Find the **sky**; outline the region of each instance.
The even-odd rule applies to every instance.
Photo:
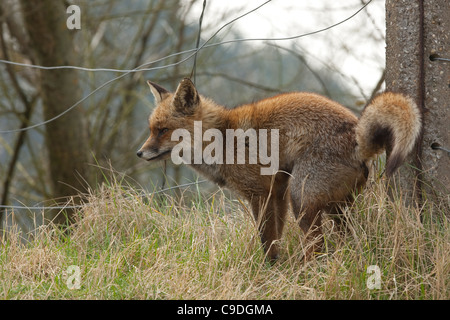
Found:
[[[366,8],[350,20],[325,32],[290,41],[274,41],[278,45],[289,47],[293,45],[301,52],[305,52],[308,62],[317,67],[322,68],[324,64],[333,66],[342,76],[342,80],[350,82],[350,87],[354,88],[354,94],[368,97],[381,76],[385,61],[385,47],[384,43],[385,25],[384,0],[373,0]],[[218,36],[226,36],[230,29],[237,30],[246,38],[263,38],[286,37],[307,33],[328,27],[349,17],[363,6],[362,0],[346,0],[342,1],[328,0],[272,0],[261,8],[237,21],[222,31]],[[205,37],[209,36],[227,22],[242,14],[263,4],[266,0],[251,0],[247,1],[237,0],[207,0],[203,24],[205,30],[210,30],[210,34],[201,34]],[[202,9],[202,1],[198,1],[193,11],[193,23],[197,23]],[[263,45],[262,41],[254,42],[254,45]]]

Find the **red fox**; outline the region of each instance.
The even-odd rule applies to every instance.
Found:
[[[359,120],[354,114],[340,104],[317,94],[296,92],[277,95],[257,102],[228,109],[199,94],[192,81],[185,77],[173,94],[154,82],[147,81],[157,105],[149,119],[150,136],[137,153],[140,158],[149,161],[168,159],[179,144],[179,139],[174,138],[177,129],[182,129],[195,136],[195,124],[201,122],[202,134],[210,129],[225,136],[229,129],[277,130],[279,139],[277,148],[269,147],[267,151],[276,154],[278,167],[273,174],[260,174],[264,166],[260,160],[252,163],[225,163],[206,161],[191,161],[187,163],[202,175],[221,186],[230,189],[248,201],[257,222],[262,244],[269,260],[276,260],[279,254],[277,242],[281,237],[290,202],[295,217],[306,236],[306,241],[311,244],[305,253],[304,259],[309,259],[314,252],[320,250],[323,244],[321,225],[322,214],[340,214],[339,204],[352,203],[352,193],[364,186],[369,175],[368,161],[385,150],[387,157],[385,173],[390,177],[413,149],[421,131],[422,123],[420,111],[412,99],[401,94],[387,92],[375,97],[363,112]],[[195,148],[182,149],[184,160],[194,157],[196,152],[206,151],[208,141],[203,141]],[[243,149],[236,152],[250,152],[247,139]],[[220,151],[226,153],[226,143]],[[183,141],[189,145],[196,142]],[[261,142],[261,137],[255,137]]]

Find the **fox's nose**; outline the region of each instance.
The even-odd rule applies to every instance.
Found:
[[[143,151],[139,150],[137,153],[138,158],[139,157],[142,157],[143,153]]]

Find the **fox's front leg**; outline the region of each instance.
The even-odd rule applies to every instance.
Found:
[[[280,238],[281,234],[278,234],[277,219],[277,212],[275,206],[275,202],[273,199],[269,199],[260,197],[252,200],[252,209],[255,220],[257,224],[261,240],[266,256],[269,261],[273,262],[278,259],[279,253],[278,246],[276,242]]]

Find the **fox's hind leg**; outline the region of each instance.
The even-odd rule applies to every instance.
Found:
[[[316,203],[306,200],[303,196],[303,199],[299,199],[299,197],[291,193],[292,202],[292,206],[295,218],[297,219],[301,228],[305,235],[306,248],[304,256],[304,260],[308,260],[312,257],[314,253],[321,252],[323,248],[323,244],[322,223],[322,213],[320,209],[321,206]]]
[[[348,222],[344,212],[342,208],[345,206],[351,206],[354,202],[353,198],[349,196],[347,200],[343,202],[338,203],[334,203],[330,204],[326,210],[327,216],[333,219],[334,227],[338,234],[343,235],[350,233],[350,230]]]
[[[344,154],[339,155],[331,153],[327,150],[314,149],[305,157],[298,159],[291,173],[292,177],[290,181],[291,201],[294,215],[299,221],[300,227],[306,234],[306,240],[313,244],[306,250],[305,259],[311,258],[312,253],[322,250],[323,244],[323,240],[321,226],[322,218],[322,214],[327,213],[335,214],[336,218],[343,217],[339,204],[351,203],[353,191],[363,187],[366,181],[368,173],[366,165],[355,160],[354,162],[349,161],[345,162],[340,160],[350,158]],[[315,154],[311,153],[315,150]]]
[[[294,177],[291,181],[290,188],[291,203],[294,216],[298,222],[300,227],[305,235],[306,248],[304,256],[304,260],[308,260],[317,252],[321,252],[323,247],[322,220],[322,212],[326,207],[329,199],[317,192],[317,187],[314,181],[308,183],[308,176],[305,176],[299,173],[295,176],[295,169],[293,172]]]

